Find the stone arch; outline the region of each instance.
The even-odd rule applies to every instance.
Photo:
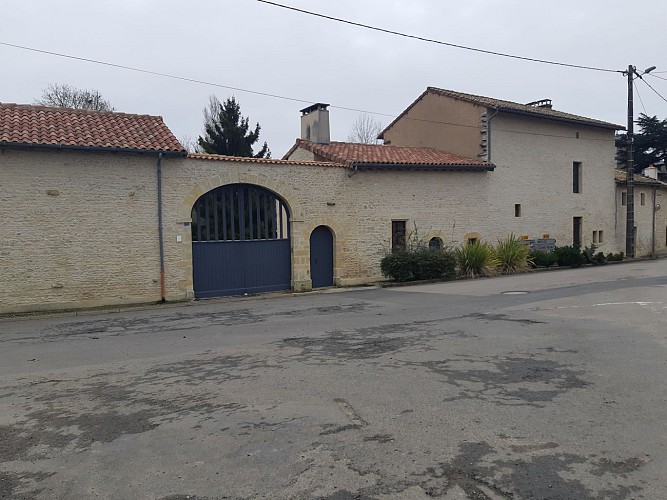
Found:
[[[204,194],[219,187],[230,184],[250,184],[260,186],[273,192],[284,200],[288,208],[292,219],[301,219],[301,209],[296,195],[292,189],[282,181],[271,178],[263,174],[253,174],[224,172],[219,174],[216,174],[201,182],[194,185],[182,201],[179,211],[179,220],[184,221],[190,221],[192,208],[195,202]]]
[[[464,234],[463,244],[467,244],[471,242],[472,241],[481,242],[481,234],[478,232],[469,232]]]
[[[310,220],[307,224],[304,224],[301,236],[303,241],[310,242],[310,236],[315,229],[320,226],[325,226],[331,231],[333,239],[334,253],[333,257],[334,285],[339,286],[342,269],[341,263],[343,262],[342,250],[345,246],[345,234],[341,225],[335,220],[329,218]],[[310,255],[308,252],[308,274],[310,274]]]

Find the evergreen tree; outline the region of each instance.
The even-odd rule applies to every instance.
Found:
[[[239,105],[234,96],[221,103],[213,94],[210,98],[209,108],[204,110],[204,136],[199,137],[197,142],[203,152],[214,154],[243,157],[270,158],[270,151],[265,141],[260,151],[255,154],[252,147],[259,139],[260,126],[258,122],[254,130],[249,132],[249,118],[242,116]]]
[[[639,173],[645,168],[662,160],[667,160],[667,120],[659,120],[656,116],[650,117],[641,113],[636,122],[640,131],[634,134],[634,169],[636,173]],[[617,136],[616,141],[616,145],[618,149],[617,160],[623,168],[627,168],[627,134],[622,134]]]

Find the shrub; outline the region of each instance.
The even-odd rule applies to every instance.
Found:
[[[557,257],[555,252],[540,252],[538,251],[532,254],[532,262],[534,266],[539,267],[549,267],[557,263]]]
[[[475,242],[460,246],[455,251],[459,275],[472,278],[480,276],[491,276],[496,274],[499,262],[495,252],[492,246],[486,242]]]
[[[606,258],[608,262],[623,261],[624,259],[624,252],[621,252],[617,254],[609,253]]]
[[[590,244],[592,245],[590,247],[586,247],[581,251],[581,255],[583,259],[583,263],[588,264],[594,264],[595,262],[595,251],[598,247],[594,244]]]
[[[559,266],[565,266],[580,267],[584,262],[584,258],[579,247],[577,246],[565,246],[561,247],[556,247],[554,251]]]
[[[498,261],[499,272],[506,274],[512,274],[527,271],[532,263],[532,257],[529,247],[516,238],[514,234],[511,234],[503,240],[499,240],[495,250],[495,255]]]
[[[594,258],[594,264],[599,265],[606,264],[607,260],[603,252],[598,252]]]
[[[438,249],[419,248],[411,250],[403,250],[394,252],[386,255],[381,261],[381,271],[384,276],[396,281],[405,281],[429,279],[450,278],[455,277],[456,260],[452,252],[448,249]]]

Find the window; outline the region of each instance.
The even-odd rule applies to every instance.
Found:
[[[572,174],[573,184],[573,193],[582,193],[581,177],[582,171],[582,166],[581,162],[573,162]]]
[[[592,241],[595,244],[599,243],[598,242],[598,231],[593,231],[593,234]]]
[[[598,233],[598,243],[602,244],[603,242],[604,244],[604,232],[603,230],[599,230]]]
[[[573,246],[581,246],[582,241],[582,217],[573,217]]]
[[[392,221],[392,251],[403,250],[406,248],[406,220],[401,220],[399,221]]]
[[[515,204],[515,208],[514,211],[515,217],[521,217],[522,215],[522,209],[521,204]]]
[[[443,242],[441,238],[437,237],[434,237],[429,240],[429,249],[435,250],[439,250],[443,248]]]
[[[640,196],[640,204],[641,206],[645,206],[645,193],[641,193]]]
[[[622,192],[621,195],[621,202],[622,206],[626,206],[627,204],[627,194],[626,192]]]

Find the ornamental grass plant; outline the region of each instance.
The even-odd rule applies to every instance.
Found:
[[[530,252],[530,248],[520,240],[513,233],[502,240],[498,240],[495,250],[496,257],[498,261],[498,269],[501,274],[512,274],[524,272],[530,269],[533,263],[533,258]]]
[[[458,267],[458,274],[463,277],[474,278],[482,276],[491,276],[496,275],[498,271],[499,261],[493,246],[486,242],[481,241],[477,241],[472,243],[463,244],[455,250]]]

